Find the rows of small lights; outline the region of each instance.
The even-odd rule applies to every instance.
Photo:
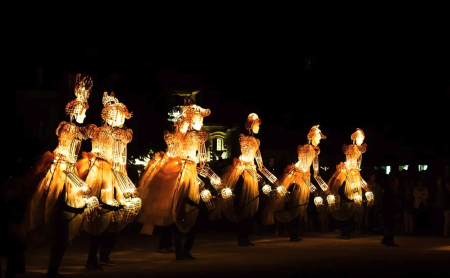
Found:
[[[85,199],[86,207],[84,211],[88,222],[90,222],[94,220],[96,218],[100,216],[98,213],[99,209],[99,202],[97,198],[95,197],[92,197]]]

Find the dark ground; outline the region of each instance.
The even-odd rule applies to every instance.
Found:
[[[232,276],[237,277],[248,276],[302,276],[313,277],[394,276],[430,276],[449,277],[450,239],[441,237],[397,237],[396,241],[401,248],[388,248],[380,243],[382,236],[354,236],[349,241],[340,239],[340,233],[304,233],[304,240],[299,243],[290,243],[285,236],[274,236],[272,232],[251,236],[252,241],[257,245],[252,247],[238,247],[233,233],[229,231],[206,231],[199,234],[192,254],[197,257],[197,261],[176,261],[174,254],[156,254],[158,236],[146,236],[134,233],[125,233],[120,236],[115,252],[110,257],[117,264],[113,267],[104,267],[104,271],[94,270],[85,270],[84,266],[87,259],[88,237],[84,235],[76,239],[69,247],[61,267],[60,272],[68,277],[141,277],[180,276],[213,277]],[[48,263],[49,255],[49,246],[42,246],[38,248],[29,248],[26,254],[27,266],[27,273],[17,277],[43,277]]]

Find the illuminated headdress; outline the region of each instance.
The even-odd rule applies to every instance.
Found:
[[[256,113],[252,113],[248,115],[247,122],[246,121],[245,127],[247,130],[251,130],[255,124],[261,124],[261,120]]]
[[[310,130],[307,136],[308,141],[309,140],[313,140],[312,139],[315,135],[315,134],[319,133],[321,137],[321,139],[325,139],[328,137],[323,134],[322,135],[320,128],[319,130],[319,125],[315,125],[317,126],[313,126]]]
[[[119,113],[123,114],[124,115],[126,119],[130,119],[132,117],[132,113],[129,112],[127,108],[124,104],[119,102],[117,98],[115,97],[113,92],[112,91],[110,96],[107,92],[104,92],[104,95],[102,100],[104,107],[101,114],[103,120],[116,120]]]
[[[357,132],[354,132],[351,136],[351,140],[355,140],[358,138],[356,137],[362,136],[364,140],[365,136],[364,132],[361,129],[357,128],[356,131]]]
[[[76,99],[69,102],[66,106],[65,110],[66,114],[75,115],[80,115],[84,110],[89,108],[87,101],[91,92],[91,89],[93,85],[93,81],[91,77],[86,76],[81,80],[81,74],[77,74],[76,79],[75,91]]]
[[[194,125],[197,121],[201,121],[204,117],[210,116],[211,112],[209,109],[205,109],[195,104],[192,98],[185,98],[184,103],[185,105],[181,107],[180,111],[180,115],[175,122],[175,126],[180,127],[181,127],[186,124],[190,125]]]

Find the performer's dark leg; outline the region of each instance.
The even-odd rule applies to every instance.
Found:
[[[170,251],[170,250],[172,246],[173,228],[174,227],[168,226],[162,226],[160,232],[160,237],[158,250]]]
[[[190,253],[191,250],[194,244],[195,239],[198,231],[198,225],[197,223],[191,228],[192,229],[188,231],[185,243],[183,247],[183,254],[185,258],[190,259],[196,259]]]
[[[68,221],[62,217],[58,217],[55,224],[55,236],[52,243],[50,256],[50,260],[48,268],[47,277],[59,277],[58,270],[65,252],[68,242]]]
[[[386,245],[388,247],[398,247],[398,246],[394,241],[395,230],[396,224],[396,220],[391,216],[387,216],[386,223],[385,234],[383,239],[381,243]]]
[[[250,216],[249,216],[238,223],[238,245],[240,246],[244,246],[255,245],[249,241],[249,234],[251,230],[252,222],[252,220]]]
[[[289,222],[288,221],[289,229],[290,241],[293,242],[298,242],[302,240],[299,236],[300,224],[300,213],[298,216]]]
[[[255,218],[254,216],[252,217],[249,216],[246,225],[246,235],[247,241],[250,246],[254,246],[255,244],[251,243],[249,238],[249,234],[251,234],[253,229],[253,226]]]
[[[175,247],[175,251],[176,259],[179,260],[184,260],[185,258],[183,253],[182,244],[182,233],[179,231],[174,234]]]
[[[342,239],[350,239],[350,224],[351,224],[349,220],[344,220],[346,221],[340,221],[340,227],[342,231]]]
[[[86,268],[89,269],[101,269],[101,267],[98,263],[98,259],[97,254],[100,247],[101,241],[101,235],[91,235],[91,239],[90,243],[88,259],[86,264]]]
[[[116,244],[117,243],[118,233],[108,232],[110,231],[106,231],[99,237],[101,237],[100,244],[100,263],[103,265],[111,266],[115,265],[111,260],[110,262],[109,256]]]
[[[7,263],[5,275],[5,278],[14,277],[18,274],[25,274],[25,263],[24,250],[25,246],[19,239],[15,238],[6,238],[9,240],[7,250]],[[1,265],[0,267],[0,274],[1,272]]]
[[[245,219],[237,223],[237,229],[238,245],[241,246],[248,246],[248,241],[247,243],[248,235],[246,234],[245,227]]]

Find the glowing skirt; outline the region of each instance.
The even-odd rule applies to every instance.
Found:
[[[159,172],[164,165],[170,158],[163,159],[164,157],[164,152],[160,152],[155,155],[155,159],[151,159],[148,163],[140,177],[137,188],[139,195],[143,204],[145,203],[147,198],[152,195],[150,188],[150,183],[155,175]],[[176,160],[179,162],[181,160]],[[170,160],[173,161],[173,158]]]
[[[242,220],[249,216],[254,216],[258,210],[259,202],[259,189],[257,180],[250,174],[240,162],[239,159],[234,159],[233,165],[229,166],[222,178],[225,183],[225,187],[231,189],[236,195],[236,191],[240,190],[238,187],[242,186],[241,191],[235,198],[232,204],[226,204],[224,200],[222,199],[217,200],[216,205],[216,209],[210,212],[210,219],[212,219],[220,217],[219,212],[221,212],[229,221],[237,222]],[[253,166],[254,170],[256,171],[256,166]]]
[[[120,200],[124,199],[123,195],[118,187],[117,182],[112,171],[111,164],[104,160],[99,158],[94,158],[94,160],[89,159],[89,154],[87,156],[77,162],[77,167],[80,171],[81,176],[86,176],[85,182],[89,185],[92,191],[91,196],[97,197],[100,202],[111,205],[114,199],[120,202]],[[113,212],[103,208],[100,212],[100,216],[92,221],[85,221],[83,225],[85,230],[92,235],[99,235],[107,230],[113,232],[118,232],[127,226],[128,223],[120,221],[112,221]],[[124,212],[116,212],[120,214]],[[86,174],[86,170],[89,172]]]
[[[183,161],[178,158],[169,158],[166,162],[157,168],[150,178],[144,175],[140,178],[148,180],[139,189],[140,194],[142,201],[142,208],[139,220],[144,225],[140,233],[148,234],[152,234],[154,226],[166,226],[175,223],[180,231],[185,232],[189,231],[195,223],[199,211],[194,207],[186,203],[186,198],[191,199],[194,203],[199,203],[200,199],[199,194],[199,188],[197,180],[197,171],[195,163],[183,160]]]
[[[338,169],[331,178],[328,183],[330,190],[330,194],[333,194],[335,197],[336,210],[331,211],[332,216],[337,220],[344,221],[350,218],[353,214],[355,210],[356,206],[354,202],[348,202],[342,199],[339,193],[340,186],[345,186],[344,191],[345,196],[349,199],[353,200],[355,194],[350,186],[346,181],[346,172]],[[354,179],[360,178],[359,171],[352,171],[351,175],[352,175]],[[361,194],[361,187],[359,187],[359,194]]]
[[[262,213],[262,224],[268,225],[269,224],[274,224],[274,218],[280,222],[286,223],[293,220],[299,215],[305,215],[309,200],[310,192],[308,187],[301,178],[305,175],[301,172],[297,171],[290,172],[294,169],[294,165],[291,165],[285,168],[285,174],[279,184],[283,186],[290,192],[289,197],[289,201],[285,203],[285,197],[279,196],[275,199],[270,198]]]
[[[64,171],[67,165],[63,162],[62,163],[53,164],[47,174],[39,183],[36,191],[33,195],[28,210],[27,210],[25,223],[27,232],[34,240],[40,241],[50,237],[54,236],[55,226],[62,213],[63,221],[68,221],[68,240],[71,240],[80,232],[85,214],[76,214],[67,212],[62,210],[63,201],[69,206],[77,208],[83,208],[85,203],[80,193],[77,188],[65,174]]]

